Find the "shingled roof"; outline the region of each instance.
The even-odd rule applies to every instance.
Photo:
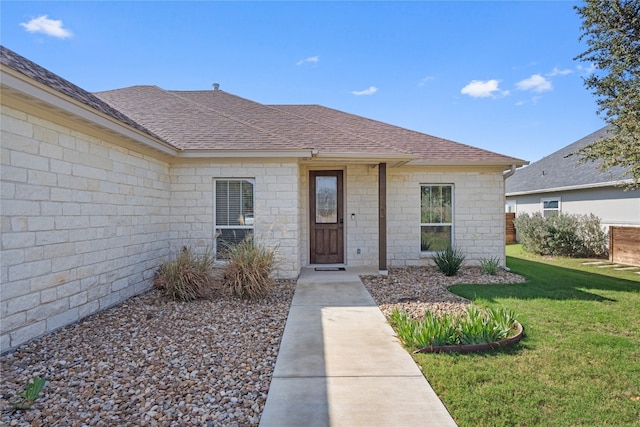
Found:
[[[611,127],[607,126],[575,142],[524,168],[517,170],[515,174],[506,180],[506,192],[507,196],[531,193],[563,190],[577,188],[612,186],[618,184],[623,180],[624,169],[616,167],[604,172],[598,168],[600,162],[589,162],[580,164],[578,155],[573,155],[581,148],[599,139],[606,137],[611,131]]]
[[[155,134],[138,123],[128,117],[120,111],[112,107],[91,93],[79,87],[46,69],[5,47],[0,44],[0,63],[32,79],[49,87],[113,118],[121,122],[147,134],[152,137],[157,138]]]
[[[499,154],[317,105],[265,105],[219,90],[195,91],[169,91],[153,86],[136,86],[95,94],[100,98],[158,134],[182,150],[197,149],[223,149],[256,150],[279,149],[315,149],[322,153],[341,153],[354,155],[377,155],[403,156],[413,164],[474,165],[518,165],[527,164],[523,160]]]
[[[383,145],[415,155],[414,164],[479,164],[483,163],[512,165],[516,164],[520,166],[529,162],[475,147],[415,131],[318,105],[273,105],[278,109],[320,123],[359,135]]]
[[[308,150],[324,157],[339,157],[355,159],[388,158],[411,164],[498,166],[524,165],[526,161],[354,115],[317,105],[265,105],[219,90],[195,91],[172,91],[153,86],[135,86],[92,94],[4,47],[0,45],[0,63],[85,105],[166,143],[182,152],[197,151],[214,153],[221,150],[252,152]]]

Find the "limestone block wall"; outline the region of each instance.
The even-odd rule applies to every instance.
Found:
[[[86,133],[61,126],[43,116],[37,116],[3,105],[1,120],[1,207],[0,334],[0,351],[5,351],[36,337],[118,303],[150,287],[154,271],[169,252],[168,240],[170,229],[170,188],[168,164],[106,141],[97,133]]]
[[[378,226],[378,169],[369,165],[349,165],[346,176],[345,195],[346,199],[345,206],[346,257],[348,265],[352,267],[378,267]]]
[[[431,255],[420,253],[420,184],[454,184],[454,245],[465,253],[467,265],[477,265],[482,258],[498,257],[501,265],[505,265],[504,182],[501,171],[490,171],[484,172],[459,170],[455,171],[411,168],[395,169],[388,170],[388,212],[388,260],[391,267],[432,264]]]
[[[278,248],[278,259],[276,276],[282,278],[294,278],[298,276],[300,269],[299,238],[299,219],[298,164],[294,162],[278,161],[256,163],[218,160],[214,166],[209,163],[186,163],[176,164],[171,167],[170,234],[171,245],[176,248],[188,243],[202,247],[212,245],[215,231],[214,222],[214,178],[248,178],[255,179],[254,198],[255,240],[268,247]]]

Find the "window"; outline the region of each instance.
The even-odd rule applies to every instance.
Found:
[[[442,251],[452,246],[453,232],[453,185],[434,185],[422,184],[421,189],[421,252]]]
[[[214,191],[215,209],[215,219],[216,239],[215,246],[217,254],[223,253],[226,246],[240,242],[246,237],[253,235],[254,225],[254,179],[215,179]]]
[[[542,213],[545,218],[559,214],[561,205],[560,198],[550,198],[541,200],[542,204]]]

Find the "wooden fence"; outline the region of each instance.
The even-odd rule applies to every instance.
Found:
[[[609,252],[610,262],[623,264],[636,265],[640,266],[640,227],[631,227],[611,226],[609,229]]]
[[[507,244],[517,243],[516,236],[516,231],[514,221],[516,213],[506,213],[505,229],[506,243]]]

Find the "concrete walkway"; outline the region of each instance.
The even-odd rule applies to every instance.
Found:
[[[358,271],[340,271],[320,272],[306,268],[299,278],[284,332],[266,404],[260,422],[261,427],[310,426],[354,427],[363,426],[455,426],[455,423],[410,356],[401,346],[380,310],[358,277]]]

